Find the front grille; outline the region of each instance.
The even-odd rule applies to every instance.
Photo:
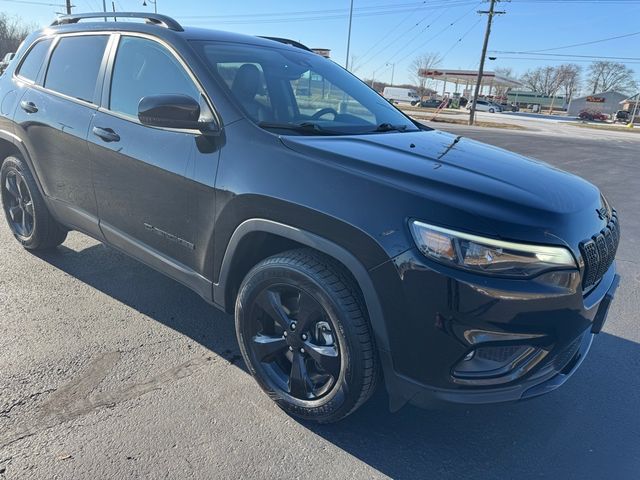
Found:
[[[580,247],[585,266],[582,285],[584,290],[598,283],[602,277],[614,261],[620,238],[620,229],[616,211],[612,209],[612,215],[610,220],[605,228],[588,240],[581,242]]]

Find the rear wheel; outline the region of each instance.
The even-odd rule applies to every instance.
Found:
[[[4,160],[0,169],[0,187],[3,209],[9,226],[16,239],[28,250],[43,250],[53,248],[64,242],[67,232],[62,226],[55,221],[49,212],[32,175],[24,161],[20,158],[11,156]]]
[[[291,415],[324,423],[337,421],[353,412],[370,397],[375,388],[378,366],[372,335],[366,313],[357,286],[341,265],[330,258],[311,250],[302,249],[287,252],[266,259],[251,270],[242,283],[236,303],[236,331],[243,356],[250,371],[265,392],[283,409]]]

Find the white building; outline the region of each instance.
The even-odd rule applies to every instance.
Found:
[[[609,115],[613,114],[620,109],[620,103],[628,97],[626,95],[613,91],[590,95],[578,98],[572,99],[568,108],[567,113],[572,116],[577,116],[584,110],[594,110]]]

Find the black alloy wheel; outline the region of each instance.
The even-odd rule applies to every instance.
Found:
[[[358,286],[345,267],[334,259],[312,249],[298,249],[277,254],[262,261],[252,268],[243,280],[238,293],[235,311],[236,331],[242,355],[249,370],[263,390],[286,412],[302,419],[325,423],[338,421],[356,410],[374,393],[378,377],[378,358],[366,308]]]
[[[341,356],[337,341],[333,334],[334,328],[327,314],[322,307],[309,293],[289,285],[276,285],[265,289],[258,295],[250,316],[250,347],[252,356],[260,362],[264,371],[273,385],[299,400],[315,400],[327,394],[337,383],[340,373]]]
[[[34,205],[31,193],[23,175],[17,169],[12,169],[6,174],[2,190],[2,198],[5,211],[9,225],[16,235],[25,239],[29,238],[33,233],[35,225],[35,218]]]

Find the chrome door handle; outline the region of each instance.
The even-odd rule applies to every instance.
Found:
[[[106,142],[117,142],[120,140],[120,136],[111,129],[109,128],[102,128],[97,126],[92,129],[93,134],[97,136]]]
[[[30,113],[36,113],[38,110],[37,106],[32,102],[24,100],[20,102],[20,106],[25,112]]]

